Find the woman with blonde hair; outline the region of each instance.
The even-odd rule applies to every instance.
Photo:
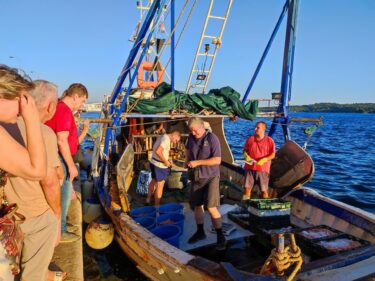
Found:
[[[26,128],[27,139],[27,144],[26,148],[20,144],[8,133],[4,127],[0,125],[0,202],[1,220],[6,208],[6,202],[4,201],[4,190],[8,175],[17,176],[32,180],[41,180],[45,177],[47,168],[46,165],[46,155],[44,143],[42,137],[38,112],[34,100],[26,93],[35,86],[28,77],[19,73],[17,70],[4,65],[0,65],[0,123],[6,124],[9,123],[15,123],[19,114],[24,120]],[[13,280],[7,260],[4,255],[4,250],[0,249],[0,275],[7,280]],[[14,271],[14,265],[12,260],[11,265],[13,270],[13,274],[16,274],[19,267]],[[0,248],[4,246],[0,243]]]
[[[10,136],[4,128],[0,125],[0,138],[1,142],[0,149],[0,168],[10,174],[32,180],[39,180],[43,179],[46,173],[46,154],[41,132],[38,112],[32,97],[28,95],[27,91],[33,89],[34,85],[32,81],[26,76],[20,74],[17,70],[4,65],[0,65],[0,122],[5,123],[15,123],[19,114],[25,120],[27,135],[27,148],[22,146]]]

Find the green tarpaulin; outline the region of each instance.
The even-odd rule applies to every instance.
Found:
[[[240,94],[232,88],[228,86],[220,89],[212,89],[206,94],[196,94],[186,95],[185,93],[177,91],[171,92],[171,86],[166,83],[161,83],[154,91],[155,99],[149,100],[138,100],[135,98],[130,98],[130,106],[136,101],[138,101],[133,111],[145,114],[150,114],[165,113],[175,109],[181,109],[193,114],[197,114],[204,110],[214,111],[217,114],[233,116],[236,116],[243,119],[254,120],[258,111],[258,101],[251,101],[244,105],[240,102]]]

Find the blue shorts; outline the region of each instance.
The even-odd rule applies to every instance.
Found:
[[[151,163],[150,162],[150,166],[152,179],[154,179],[159,182],[160,181],[165,181],[167,178],[169,174],[170,170],[169,168],[160,168]]]

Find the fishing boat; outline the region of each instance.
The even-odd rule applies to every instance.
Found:
[[[289,128],[290,122],[322,122],[318,120],[304,119],[294,120],[288,116],[290,97],[299,0],[287,0],[278,21],[247,90],[240,103],[242,107],[220,113],[219,108],[187,110],[186,105],[197,104],[196,100],[220,98],[226,99],[233,90],[226,88],[204,94],[216,55],[220,45],[232,2],[228,1],[225,14],[221,16],[211,14],[214,0],[211,0],[185,93],[178,93],[174,87],[174,53],[176,48],[175,33],[180,17],[175,21],[175,1],[155,0],[143,5],[143,1],[137,2],[143,16],[132,37],[133,47],[111,95],[103,104],[99,138],[96,139],[91,166],[96,194],[115,228],[115,238],[120,247],[142,273],[152,280],[282,280],[295,278],[299,280],[352,280],[375,275],[375,215],[324,196],[306,186],[314,173],[314,162],[305,150],[291,139]],[[251,119],[259,116],[272,118],[272,124],[268,134],[273,135],[277,127],[281,127],[285,142],[279,149],[271,166],[270,187],[282,202],[289,202],[289,224],[272,228],[258,227],[258,223],[242,217],[236,210],[249,210],[241,207],[242,202],[244,169],[233,157],[225,135],[224,120],[240,118]],[[220,189],[222,205],[220,209],[224,221],[236,229],[227,236],[228,246],[226,251],[218,253],[214,248],[215,234],[210,232],[210,223],[205,223],[207,239],[196,245],[187,243],[187,239],[195,230],[193,213],[187,205],[189,183],[184,177],[183,142],[189,132],[185,121],[192,116],[199,116],[209,123],[212,131],[219,137],[222,153]],[[132,209],[143,206],[145,199],[137,191],[137,180],[143,171],[147,169],[148,158],[157,135],[147,129],[160,124],[170,128],[178,128],[182,133],[182,142],[173,147],[174,171],[179,172],[181,185],[178,190],[164,191],[167,196],[162,202],[175,202],[184,206],[184,232],[179,239],[179,246],[171,245],[134,220],[130,214]],[[281,90],[272,96],[279,104],[276,112],[259,112],[254,101],[249,105],[247,99],[260,68],[285,15],[287,19]],[[298,247],[302,248],[298,262],[291,262],[289,268],[264,271],[265,266],[273,262],[277,253],[286,253],[282,246],[291,231],[299,239],[294,244],[294,236],[290,236],[289,251],[293,252]],[[166,11],[170,13],[170,35],[167,40],[158,40],[154,35],[165,19]],[[170,86],[163,83],[168,62],[161,66],[162,53],[170,46]],[[221,22],[218,35],[213,36],[206,34],[206,28],[212,20]],[[334,239],[345,239],[335,243],[348,242],[346,246],[329,251],[329,245],[335,247]],[[201,57],[207,62],[207,68],[196,68]],[[322,243],[324,233],[330,238]],[[292,261],[294,256],[284,255]],[[202,93],[190,94],[199,89]],[[181,10],[188,10],[185,4]],[[152,49],[155,57],[151,60]]]

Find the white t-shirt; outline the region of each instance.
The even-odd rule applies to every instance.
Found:
[[[164,164],[159,158],[156,153],[156,149],[160,146],[163,148],[163,152],[162,153],[165,159],[169,160],[169,154],[171,141],[168,135],[166,134],[163,135],[157,138],[156,142],[154,143],[153,148],[152,158],[150,161],[152,164],[160,168],[168,168]]]

